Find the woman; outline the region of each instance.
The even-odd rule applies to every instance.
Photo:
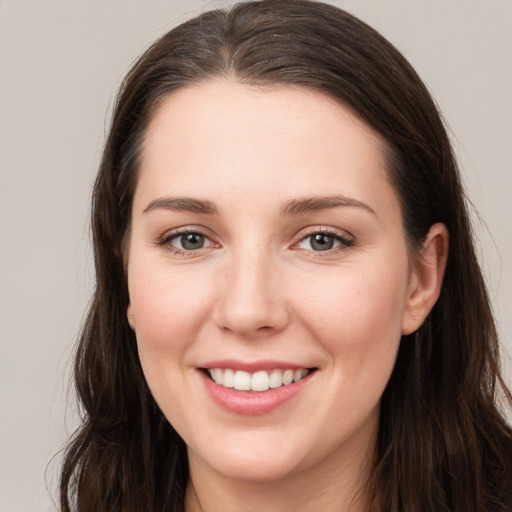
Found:
[[[212,11],[178,27],[157,41],[130,70],[119,95],[94,192],[92,219],[98,285],[81,338],[75,369],[77,390],[84,409],[84,421],[68,449],[61,480],[62,510],[101,511],[331,510],[342,511],[503,511],[512,509],[512,435],[497,402],[505,394],[508,408],[512,400],[500,376],[496,333],[482,276],[477,263],[457,168],[443,124],[428,91],[403,57],[373,29],[332,6],[301,0],[242,3],[227,11]]]

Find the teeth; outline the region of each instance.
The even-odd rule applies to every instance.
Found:
[[[285,370],[275,369],[269,372],[265,371],[258,371],[252,374],[245,371],[229,369],[214,368],[208,370],[212,379],[216,384],[242,391],[251,391],[260,392],[297,382],[309,374],[309,370],[304,368],[296,370],[289,369]]]
[[[218,384],[222,384],[223,380],[223,373],[221,369],[214,369],[213,374],[213,380]]]
[[[247,390],[247,391],[251,389],[251,376],[248,372],[242,371],[236,371],[234,375],[234,388],[237,390]]]
[[[295,371],[293,375],[293,380],[294,382],[298,382],[300,380],[308,374],[308,370],[304,369],[295,370]]]
[[[222,384],[224,387],[233,388],[234,386],[234,377],[235,373],[234,371],[230,369],[225,369],[224,372]]]
[[[256,391],[265,391],[269,389],[270,385],[270,381],[268,373],[265,371],[260,371],[253,374],[251,381],[251,390]]]
[[[272,370],[269,377],[269,387],[271,388],[275,388],[279,387],[283,385],[283,372],[280,370]]]
[[[292,383],[293,382],[294,372],[293,370],[289,369],[285,371],[282,378],[283,380],[283,385],[288,385]]]

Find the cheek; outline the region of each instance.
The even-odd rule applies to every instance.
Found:
[[[166,269],[160,272],[154,278],[155,272],[150,276],[143,269],[139,271],[134,266],[129,277],[129,289],[131,304],[131,311],[135,320],[135,331],[140,361],[146,380],[155,400],[166,417],[180,432],[187,432],[186,424],[182,424],[183,416],[182,412],[193,403],[191,398],[182,393],[185,380],[191,371],[187,363],[187,358],[205,318],[205,306],[208,301],[204,298],[210,293],[206,286],[194,286],[195,280],[184,278],[183,273],[171,272]]]
[[[177,272],[160,272],[157,279],[153,277],[149,277],[143,272],[138,273],[134,271],[129,282],[129,288],[132,314],[134,319],[136,336],[142,361],[149,356],[157,358],[162,354],[179,356],[184,347],[196,336],[201,326],[208,300],[209,289],[201,279],[194,280],[186,279]]]
[[[301,309],[301,315],[309,325],[309,330],[314,330],[326,349],[333,357],[334,363],[344,365],[344,371],[348,371],[347,361],[353,361],[355,368],[359,364],[378,365],[380,357],[387,361],[387,365],[392,367],[401,335],[401,328],[405,302],[406,278],[403,271],[367,271],[367,266],[364,271],[350,270],[325,280],[315,280],[314,284],[315,294],[306,293],[307,285],[301,289],[302,298],[299,302]]]

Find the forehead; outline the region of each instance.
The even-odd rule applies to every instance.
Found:
[[[172,93],[162,101],[149,125],[143,147],[137,195],[164,193],[172,194],[205,195],[213,193],[266,194],[271,190],[277,195],[292,191],[296,196],[333,194],[333,187],[346,188],[335,192],[371,196],[382,192],[382,184],[389,186],[386,173],[385,150],[386,144],[380,136],[347,108],[329,96],[303,87],[279,86],[262,87],[242,84],[226,80],[217,80],[186,87]]]

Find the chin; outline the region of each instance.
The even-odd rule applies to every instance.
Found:
[[[257,441],[253,442],[243,448],[238,445],[226,444],[219,446],[215,453],[198,454],[189,449],[189,458],[191,464],[207,465],[215,472],[229,479],[266,483],[279,481],[299,471],[303,465],[303,457],[295,450],[287,449],[283,445],[277,447],[273,444],[269,446]]]
[[[299,469],[293,462],[283,461],[271,461],[269,464],[269,460],[261,461],[242,460],[238,461],[224,462],[214,469],[220,474],[227,478],[235,480],[257,483],[273,483],[283,480],[299,471]]]

